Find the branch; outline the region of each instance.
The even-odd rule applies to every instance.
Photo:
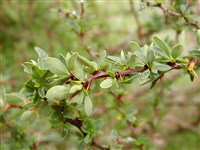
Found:
[[[157,4],[152,4],[149,2],[147,2],[147,6],[155,7],[160,8],[163,12],[165,14],[169,14],[173,16],[179,17],[183,17],[184,19],[187,23],[188,24],[196,28],[196,29],[200,29],[199,24],[198,26],[198,22],[193,22],[188,19],[184,14],[179,13],[175,11],[173,11],[166,9],[160,4],[159,3]]]
[[[78,119],[79,118],[73,119],[75,120],[67,118],[66,118],[64,122],[64,124],[68,122],[78,128],[82,133],[84,137],[88,134],[84,132],[81,128],[83,124],[83,121]],[[96,141],[92,140],[91,146],[94,146],[102,150],[108,150],[111,148],[107,148],[103,147],[95,142]]]

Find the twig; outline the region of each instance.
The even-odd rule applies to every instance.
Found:
[[[64,124],[68,122],[78,128],[82,133],[84,137],[88,134],[84,132],[81,128],[83,124],[83,121],[78,119],[79,118],[73,119],[66,118],[64,122]],[[95,142],[96,141],[92,140],[91,145],[92,146],[94,146],[102,150],[108,150],[111,148],[107,148],[103,147]]]
[[[184,19],[187,23],[188,24],[196,28],[197,29],[199,29],[200,28],[198,24],[198,22],[193,22],[188,19],[185,15],[177,12],[166,9],[160,4],[159,3],[157,4],[152,4],[149,2],[147,2],[147,6],[155,7],[160,8],[163,12],[165,14],[169,14],[173,16],[179,17],[183,17]]]
[[[135,10],[134,6],[134,2],[131,0],[129,0],[130,5],[133,16],[137,25],[137,34],[139,39],[141,39],[143,36],[141,30],[142,32],[142,27],[139,20],[137,13]]]

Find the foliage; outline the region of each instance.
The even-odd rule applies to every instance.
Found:
[[[91,149],[156,149],[163,148],[161,144],[159,148],[158,139],[160,135],[170,136],[163,131],[165,128],[163,119],[170,111],[165,106],[168,99],[167,89],[176,92],[176,88],[171,88],[175,84],[177,79],[165,80],[169,75],[178,72],[178,78],[189,76],[191,81],[194,81],[195,88],[192,99],[196,99],[198,96],[200,80],[198,76],[199,69],[200,51],[199,45],[200,33],[198,22],[194,16],[193,7],[196,3],[191,1],[190,5],[187,1],[174,1],[168,6],[164,7],[165,1],[159,1],[155,0],[154,2],[140,2],[140,13],[144,13],[150,9],[155,12],[151,15],[152,20],[149,22],[142,22],[138,19],[139,13],[136,11],[134,2],[126,3],[130,8],[130,12],[136,21],[136,29],[135,33],[137,38],[126,41],[122,51],[118,52],[122,45],[120,44],[113,48],[102,50],[104,43],[109,43],[109,39],[102,37],[95,36],[95,34],[113,34],[103,19],[102,10],[96,10],[100,5],[96,2],[75,2],[59,3],[64,5],[58,9],[54,9],[54,14],[50,22],[54,19],[56,12],[60,14],[66,22],[68,36],[63,35],[64,27],[61,28],[58,41],[45,39],[50,45],[53,43],[63,43],[65,49],[69,49],[57,57],[49,56],[55,53],[45,51],[41,48],[37,47],[34,48],[38,56],[36,60],[31,60],[27,62],[23,63],[24,71],[27,75],[27,80],[22,88],[19,92],[8,92],[12,89],[6,86],[1,88],[1,126],[2,134],[10,133],[9,140],[3,140],[2,145],[2,149],[29,149],[46,148],[42,143],[48,143],[57,149]],[[17,5],[12,0],[10,5],[6,0],[3,8],[9,19],[2,18],[8,24],[14,22],[18,25],[21,21],[12,9],[11,5]],[[177,124],[184,130],[190,130],[194,133],[185,133],[185,137],[192,136],[195,142],[200,133],[195,133],[198,126],[200,117],[190,118],[193,122],[187,129],[180,120]],[[127,102],[126,97],[128,93],[136,92],[142,86],[148,87],[149,95],[143,93],[147,106],[140,108],[140,96],[131,98]],[[14,31],[8,30],[12,32],[7,35],[4,31],[2,36],[8,38],[3,42],[8,50],[4,55],[5,57],[10,51],[10,44],[20,37],[11,37]],[[175,42],[164,37],[163,29],[172,29],[176,35]],[[196,36],[195,46],[187,47],[187,38],[184,34],[191,34]],[[40,11],[44,10],[45,4],[32,3],[26,5],[31,7],[40,7]],[[36,28],[29,33],[43,31],[43,28],[38,28],[27,22],[29,27]],[[159,17],[156,13],[156,8],[163,10],[164,14]],[[171,146],[166,149],[176,148],[170,137],[169,142]],[[182,79],[184,84],[188,85],[189,79]],[[95,12],[97,16],[101,14],[100,20],[95,19]],[[51,32],[51,25],[48,25],[47,32]],[[48,133],[48,136],[37,137],[38,134],[44,135]],[[66,145],[65,140],[69,144],[73,142],[78,144]],[[112,42],[119,38],[116,33],[112,36],[117,36]],[[69,41],[65,46],[65,36]],[[32,43],[28,47],[32,47],[38,44]],[[97,33],[94,32],[93,26],[97,28]],[[56,45],[54,49],[58,49],[61,47]],[[56,30],[59,30],[59,25],[56,25]],[[178,97],[178,94],[174,94],[173,97]],[[3,69],[7,70],[6,64]],[[192,145],[191,148],[198,148]],[[55,146],[61,142],[60,146]],[[173,23],[174,19],[177,23]],[[103,6],[106,6],[106,1]],[[35,13],[41,13],[33,11]]]

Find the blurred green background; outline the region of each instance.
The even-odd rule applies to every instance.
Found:
[[[128,42],[134,40],[138,42],[142,45],[145,43],[150,44],[152,35],[157,35],[166,40],[173,46],[176,41],[176,31],[177,27],[173,24],[165,24],[164,15],[159,9],[149,8],[145,8],[144,4],[136,0],[131,3],[128,1],[103,1],[99,2],[93,1],[88,1],[85,11],[85,16],[91,19],[84,24],[85,28],[85,36],[84,45],[81,41],[80,37],[73,32],[66,16],[67,12],[74,13],[80,13],[80,2],[74,0],[70,1],[50,0],[46,1],[12,0],[0,0],[1,8],[0,15],[1,19],[0,28],[1,32],[0,36],[1,40],[0,44],[1,48],[1,84],[5,87],[7,92],[15,91],[19,91],[23,84],[27,80],[27,75],[23,72],[23,68],[21,64],[32,59],[35,60],[37,56],[34,50],[35,46],[39,47],[46,51],[51,56],[58,57],[59,53],[64,55],[70,51],[77,51],[91,60],[92,58],[87,52],[88,45],[96,55],[106,49],[108,54],[119,55],[121,50],[128,51]],[[150,120],[152,112],[151,108],[154,101],[161,95],[162,105],[158,108],[162,117],[161,124],[158,134],[152,135],[155,139],[151,144],[154,145],[152,149],[180,150],[196,150],[200,147],[199,142],[199,133],[192,129],[187,127],[187,121],[194,121],[199,113],[199,104],[200,90],[199,83],[190,81],[188,76],[180,76],[176,71],[166,77],[162,83],[165,89],[158,87],[150,92],[146,89],[150,86],[140,87],[137,82],[132,85],[126,86],[125,91],[131,95],[123,98],[131,103],[130,100],[134,99],[135,107],[139,109],[139,116],[143,116],[146,120]],[[73,149],[76,144],[68,145],[59,137],[59,133],[50,130],[48,124],[44,126],[42,130],[40,128],[46,120],[42,120],[34,122],[29,129],[30,133],[33,125],[34,130],[38,130],[36,139],[48,143],[48,145],[41,144],[43,149],[64,149],[64,147]],[[185,27],[180,30],[186,29],[186,41],[185,45],[186,53],[196,45],[195,33],[193,29],[189,27]],[[143,29],[141,33],[145,34],[141,37],[138,36],[138,26],[136,19],[139,19],[140,24]],[[199,2],[192,1],[192,9],[199,11]],[[186,121],[186,127],[181,130],[175,130],[180,126],[179,122]],[[113,116],[116,112],[111,111],[107,114],[108,118]],[[69,136],[69,141],[76,142],[77,139],[72,136]],[[97,106],[100,98],[97,98]],[[197,128],[199,132],[199,124],[198,123]],[[177,102],[177,106],[172,104]],[[106,98],[111,99],[108,95]],[[108,130],[106,127],[104,130]],[[37,137],[39,133],[40,137]]]

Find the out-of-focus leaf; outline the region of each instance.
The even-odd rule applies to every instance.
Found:
[[[21,120],[25,121],[30,119],[34,112],[34,110],[28,110],[24,112],[21,117]]]
[[[11,105],[19,105],[23,104],[23,100],[21,96],[17,93],[12,93],[10,94],[6,94],[6,102]]]

